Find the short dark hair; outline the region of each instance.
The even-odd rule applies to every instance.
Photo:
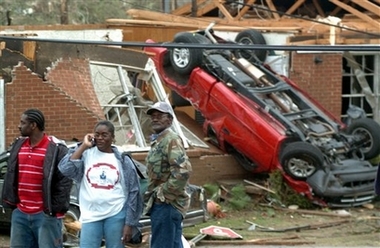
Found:
[[[95,126],[94,128],[95,130],[98,126],[102,125],[106,126],[108,130],[112,135],[113,137],[115,134],[115,128],[112,122],[111,122],[107,120],[103,120],[99,121]]]
[[[40,110],[36,109],[29,109],[22,113],[28,117],[26,118],[29,122],[34,123],[32,122],[36,123],[37,127],[40,131],[44,131],[45,129],[45,118],[43,114]]]

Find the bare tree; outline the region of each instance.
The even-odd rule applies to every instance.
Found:
[[[113,18],[127,18],[126,11],[129,8],[136,8],[136,6],[143,7],[149,5],[150,7],[154,7],[158,1],[146,0],[76,0],[74,1],[64,0],[0,0],[0,11],[2,14],[2,23],[9,25],[38,25],[42,24],[46,25],[63,24],[87,24],[104,23],[106,19]]]
[[[68,4],[69,0],[61,0],[60,11],[61,9],[60,14],[61,25],[62,24],[69,24],[69,20],[68,15],[69,14],[68,9]]]

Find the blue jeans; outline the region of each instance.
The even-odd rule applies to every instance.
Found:
[[[150,248],[183,248],[181,237],[182,237],[182,214],[176,209],[172,205],[164,203],[154,203],[151,210],[150,214],[151,224],[151,233],[152,235],[150,243]]]
[[[10,248],[62,248],[62,220],[55,217],[49,216],[42,212],[37,214],[27,214],[22,212],[18,209],[14,209],[12,213],[11,224],[11,229]]]
[[[95,248],[100,247],[104,236],[106,248],[125,248],[121,240],[125,223],[126,212],[124,209],[117,214],[113,216],[103,220],[92,222],[82,224],[80,238],[80,248]]]

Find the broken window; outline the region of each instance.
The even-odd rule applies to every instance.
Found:
[[[353,105],[364,109],[366,116],[374,119],[375,121],[380,122],[380,58],[380,54],[356,54],[345,52],[343,58],[342,98],[342,118],[347,117],[346,113],[350,105]]]
[[[103,110],[106,118],[114,124],[115,128],[115,144],[129,151],[147,151],[150,147],[150,137],[153,132],[150,123],[150,119],[146,113],[147,109],[156,101],[168,101],[168,97],[156,71],[152,62],[148,60],[146,68],[138,68],[125,65],[121,65],[91,61],[90,66],[92,80],[96,94]],[[189,145],[207,148],[208,146],[177,120],[175,115],[172,128],[181,136],[186,148]]]

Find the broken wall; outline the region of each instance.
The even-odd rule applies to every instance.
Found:
[[[66,59],[62,59],[54,63],[52,67],[48,72],[46,76],[46,80],[50,81],[50,82],[64,91],[68,95],[76,101],[90,110],[99,118],[104,118],[104,114],[102,109],[101,109],[99,101],[93,87],[91,77],[89,61],[86,59],[73,59],[70,58]]]
[[[46,133],[68,141],[74,138],[81,140],[85,134],[91,131],[98,120],[101,109],[91,109],[92,106],[87,106],[80,102],[72,96],[67,94],[64,89],[67,82],[75,82],[80,76],[81,71],[77,70],[71,71],[71,68],[66,66],[66,63],[58,62],[47,75],[55,81],[44,81],[36,74],[29,69],[22,63],[14,67],[12,73],[13,77],[11,82],[5,85],[5,99],[6,119],[5,123],[6,127],[6,148],[14,139],[20,135],[18,128],[21,114],[27,109],[32,108],[38,108],[44,113],[46,121]],[[75,86],[78,94],[92,89],[88,88],[92,81],[86,81],[84,76],[81,84]],[[88,62],[81,60],[71,60],[71,65],[79,68],[88,67]],[[54,73],[54,68],[59,69]]]
[[[81,140],[85,134],[92,131],[95,124],[100,118],[102,113],[100,105],[96,106],[97,99],[90,96],[97,96],[92,86],[89,68],[89,61],[84,59],[60,59],[49,69],[46,75],[47,81],[43,81],[40,77],[29,69],[22,63],[14,67],[12,71],[13,76],[13,80],[5,85],[6,121],[6,141],[7,147],[19,134],[18,126],[21,114],[28,108],[38,108],[44,112],[46,120],[46,133],[68,141],[74,138]],[[193,172],[191,179],[191,184],[201,185],[223,179],[248,179],[252,175],[242,168],[231,155],[225,154],[213,146],[209,149],[195,148],[190,148],[187,152],[193,167]],[[146,155],[145,151],[140,153],[134,153],[133,157],[139,161],[144,162]],[[195,129],[194,133],[202,133],[200,126],[194,122],[194,124],[187,124],[189,129]]]

